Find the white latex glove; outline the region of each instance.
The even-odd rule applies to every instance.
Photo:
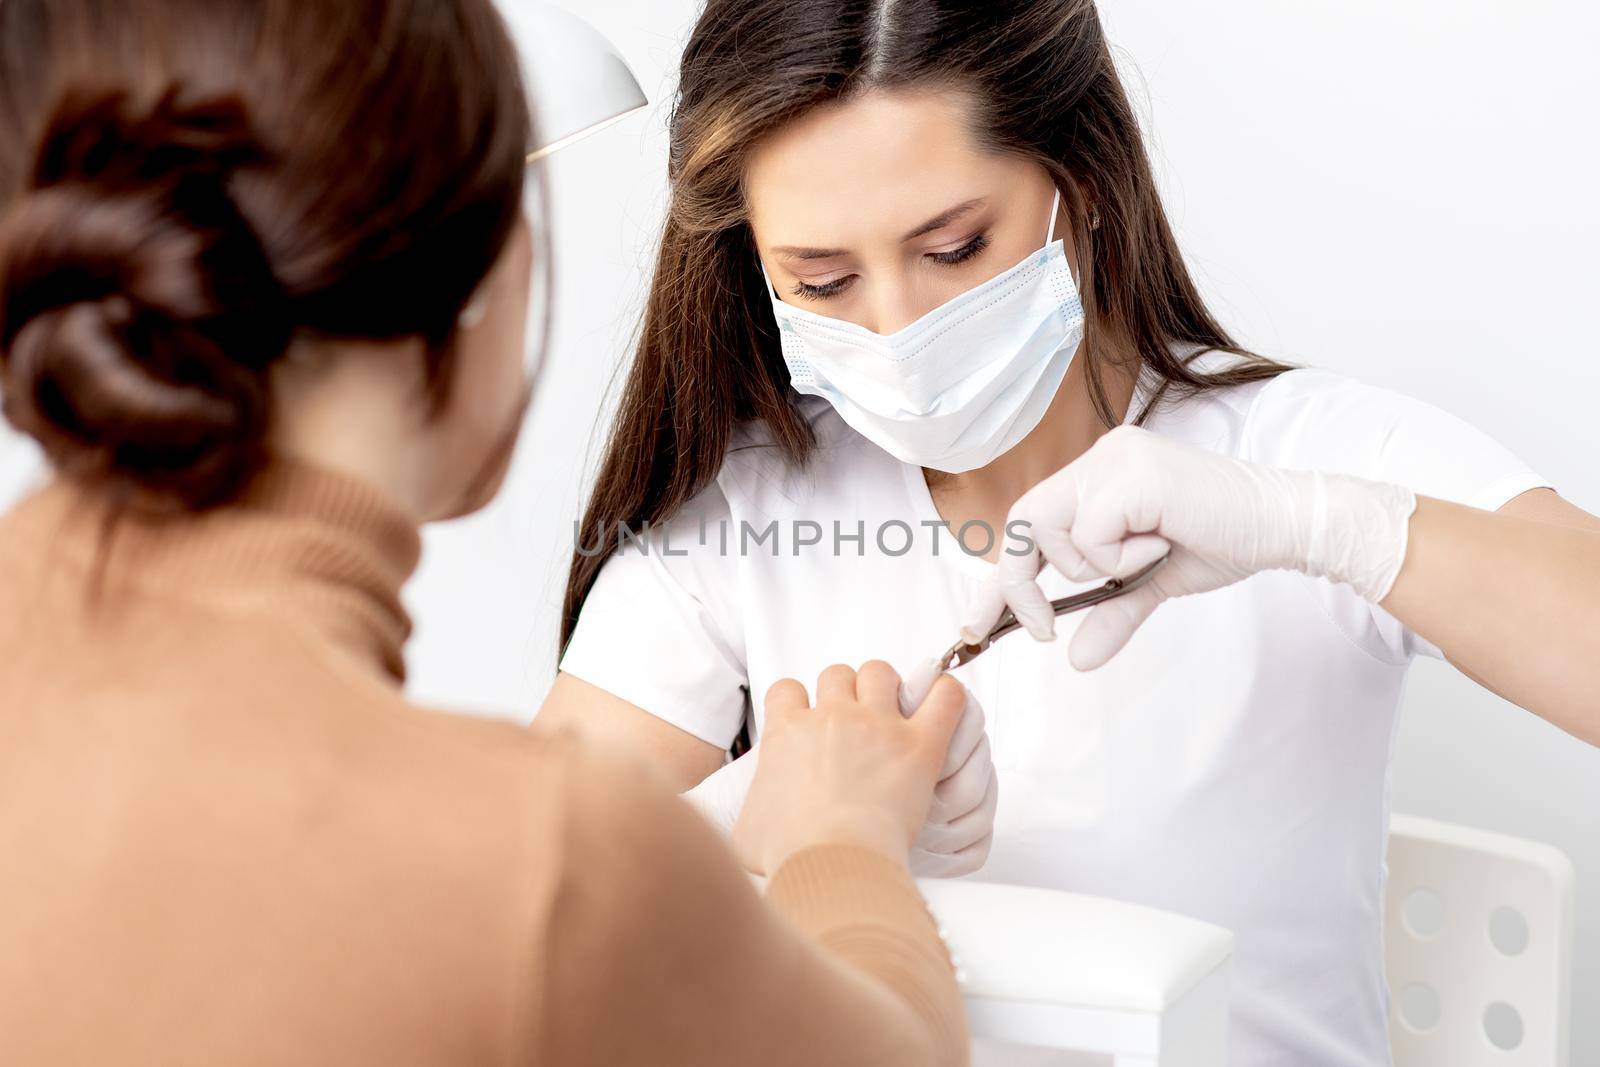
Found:
[[[725,834],[731,834],[756,773],[759,744],[734,760],[726,763],[695,786],[680,795],[708,821]]]
[[[998,778],[993,765],[983,710],[970,690],[966,692],[966,708],[955,730],[922,833],[914,843],[910,856],[910,872],[921,877],[956,877],[981,869],[990,851],[998,797]],[[920,663],[903,677],[900,692],[901,713],[909,716],[921,704],[939,676],[939,663],[931,658]]]
[[[1035,578],[1046,560],[1073,581],[1128,575],[1171,550],[1171,557],[1138,589],[1090,609],[1068,648],[1070,663],[1081,671],[1101,666],[1122,648],[1143,621],[1167,598],[1215,590],[1266,569],[1288,569],[1350,585],[1373,604],[1386,597],[1402,565],[1415,497],[1410,489],[1335,474],[1280,470],[1224,457],[1130,426],[1113,428],[1077,460],[1026,492],[1011,509],[1006,523],[1025,522],[1035,547],[1024,555],[1013,540],[1002,553],[995,572],[968,604],[962,620],[963,638],[972,642],[988,632],[1008,605],[1024,627],[1039,640],[1053,640],[1055,617]]]
[[[998,781],[992,764],[982,708],[968,691],[966,710],[954,734],[923,832],[913,846],[910,857],[911,873],[924,877],[952,877],[977,871],[988,857],[998,796]],[[731,834],[756,773],[760,744],[720,768],[681,796],[722,832]],[[923,701],[938,675],[937,662],[929,659],[912,670],[902,681],[900,700],[902,712],[908,715]]]

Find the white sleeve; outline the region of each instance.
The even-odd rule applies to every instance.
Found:
[[[558,667],[563,672],[578,677],[720,748],[730,747],[743,721],[746,674],[736,587],[735,556],[719,552],[719,523],[728,520],[728,505],[720,489],[713,483],[669,522],[636,538],[609,531],[607,544],[613,548],[580,610],[576,626]]]
[[[1408,487],[1418,494],[1493,512],[1523,492],[1552,484],[1487,434],[1439,408],[1404,395],[1319,369],[1297,369],[1280,375],[1261,390],[1246,421],[1244,459],[1281,468],[1330,471]],[[1442,658],[1440,650],[1375,605],[1369,605],[1374,632],[1391,658],[1406,658],[1419,653]]]

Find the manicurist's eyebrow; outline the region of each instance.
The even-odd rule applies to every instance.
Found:
[[[791,246],[777,246],[772,249],[773,254],[787,259],[808,260],[824,259],[847,255],[848,250]]]
[[[909,241],[947,225],[981,207],[986,202],[981,198],[976,198],[956,205],[937,215],[909,231],[901,238],[902,242]]]
[[[987,200],[981,198],[975,198],[956,205],[927,220],[902,236],[901,242],[909,241],[947,225],[984,206]],[[846,256],[850,254],[847,249],[798,246],[777,246],[771,249],[773,254],[784,259],[810,261]]]

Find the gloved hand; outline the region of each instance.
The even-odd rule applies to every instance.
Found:
[[[998,782],[985,729],[985,713],[969,689],[966,694],[966,707],[951,742],[924,828],[913,846],[910,857],[910,873],[923,877],[954,877],[980,870],[989,855],[998,800]],[[921,662],[903,678],[900,690],[901,713],[910,716],[926,697],[940,674],[938,661],[931,659]]]
[[[1035,579],[1045,560],[1073,581],[1128,575],[1171,550],[1171,557],[1140,588],[1092,608],[1073,638],[1068,659],[1079,671],[1099,667],[1121,649],[1141,623],[1167,598],[1218,589],[1264,569],[1289,569],[1347,584],[1374,604],[1386,597],[1403,563],[1415,497],[1410,489],[1334,474],[1282,470],[1231,459],[1130,426],[1111,429],[1080,458],[1026,492],[1011,509],[1006,523],[1025,522],[1035,547],[1025,555],[1009,542],[993,575],[968,604],[962,620],[963,638],[972,642],[988,632],[1006,606],[1036,639],[1053,640],[1055,615]]]
[[[735,760],[726,763],[695,786],[680,795],[709,822],[725,834],[729,834],[736,823],[756,772],[759,747],[759,743]]]
[[[911,850],[910,872],[923,877],[952,877],[977,871],[988,857],[998,796],[998,781],[992,763],[982,709],[968,691],[966,709],[951,742],[925,827]],[[759,742],[748,752],[718,769],[696,786],[680,795],[723,833],[731,833],[755,775],[760,747]],[[924,699],[939,674],[936,662],[929,659],[910,672],[901,683],[900,702],[902,712],[909,715]]]

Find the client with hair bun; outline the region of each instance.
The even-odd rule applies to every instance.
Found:
[[[966,1060],[965,1030],[951,961],[905,867],[966,698],[954,680],[935,686],[912,720],[899,713],[896,674],[883,663],[827,670],[812,701],[793,679],[771,687],[763,761],[731,849],[649,772],[573,739],[409,706],[400,694],[409,622],[399,592],[420,558],[419,525],[480,508],[501,483],[531,389],[523,359],[534,244],[521,208],[531,130],[513,47],[490,0],[0,0],[0,396],[7,419],[43,446],[56,477],[0,521],[0,1062],[58,1064],[947,1064]],[[763,901],[740,867],[770,876]]]

